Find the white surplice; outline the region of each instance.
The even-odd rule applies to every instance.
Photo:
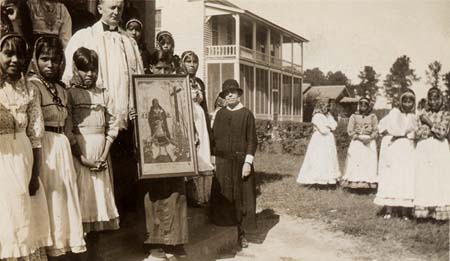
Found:
[[[134,39],[129,37],[119,29],[118,31],[104,31],[102,21],[99,21],[92,26],[81,30],[73,35],[66,48],[65,54],[67,63],[63,77],[63,81],[68,84],[73,75],[73,54],[78,48],[83,47],[96,51],[99,58],[99,70],[97,82],[98,87],[108,89],[112,102],[113,113],[119,118],[119,128],[124,130],[127,126],[127,120],[129,108],[134,108],[132,88],[132,75],[144,73],[143,65],[138,46]]]

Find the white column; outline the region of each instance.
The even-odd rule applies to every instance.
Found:
[[[257,27],[256,23],[254,20],[252,23],[252,45],[253,55],[253,59],[256,59],[256,47],[257,49],[256,45],[257,41],[256,42],[257,33],[256,35]]]
[[[301,97],[300,102],[300,121],[302,122],[304,121],[303,116],[303,110],[304,98],[302,84],[303,86],[303,78],[300,78],[300,93]]]
[[[268,76],[267,80],[268,88],[268,93],[267,102],[268,110],[267,112],[269,117],[272,118],[271,116],[272,114],[272,95],[271,76],[270,78],[271,72],[270,68],[268,68],[267,72]]]
[[[256,113],[256,101],[257,103],[256,98],[257,86],[256,82],[257,80],[256,71],[256,67],[257,66],[253,65],[253,98],[252,96],[253,102],[253,106],[252,110],[256,116],[257,111]]]
[[[232,15],[235,20],[235,39],[236,55],[236,59],[234,63],[234,71],[235,81],[236,79],[239,83],[240,81],[240,67],[239,63],[240,59],[240,18],[239,14],[234,14]]]
[[[271,49],[270,51],[271,41],[271,32],[270,28],[267,28],[267,33],[266,44],[267,48],[266,46],[266,51],[267,63],[270,64],[271,64],[271,55],[270,53]]]
[[[291,43],[291,60],[292,68],[294,68],[294,41],[292,38]]]
[[[290,117],[292,121],[294,118],[294,91],[295,93],[294,88],[294,74],[291,74],[291,117]]]
[[[300,63],[301,67],[301,72],[303,75],[304,68],[303,70],[304,64],[303,66],[304,58],[304,53],[303,55],[304,50],[303,46],[303,42],[300,43],[301,47],[301,65]]]
[[[279,105],[278,103],[279,109],[278,107],[279,115],[279,119],[282,120],[283,120],[283,87],[283,72],[280,72],[280,78],[279,95]]]
[[[280,34],[280,57],[278,57],[282,60],[281,61],[283,60],[283,36],[284,35]],[[284,62],[281,62],[281,68],[283,64],[283,63]]]

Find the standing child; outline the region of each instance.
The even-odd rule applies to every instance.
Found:
[[[214,168],[211,162],[210,137],[211,133],[210,123],[206,100],[205,86],[202,80],[196,76],[198,68],[198,56],[192,51],[184,51],[181,57],[181,64],[184,72],[188,74],[192,99],[193,115],[195,130],[198,141],[196,146],[198,161],[198,165],[200,176],[189,178],[188,185],[188,202],[193,206],[205,206],[209,200],[211,184],[211,176]]]
[[[150,72],[149,66],[150,62],[150,54],[143,39],[143,32],[144,28],[143,23],[139,20],[135,18],[131,18],[126,24],[125,27],[129,36],[133,38],[136,42],[139,48],[139,50],[142,60],[145,74],[149,74]]]
[[[37,39],[35,46],[30,68],[37,68],[35,72],[30,71],[29,84],[40,91],[40,102],[44,118],[45,131],[42,141],[43,163],[41,167],[41,177],[46,195],[50,217],[53,245],[47,249],[47,254],[51,257],[64,255],[68,252],[78,253],[86,251],[85,243],[83,237],[83,231],[78,193],[76,181],[77,177],[75,170],[69,142],[64,133],[65,124],[68,119],[67,102],[67,94],[63,83],[59,82],[62,73],[64,58],[63,46],[58,38],[53,36],[47,36]]]
[[[74,155],[76,156],[75,165],[78,175],[78,186],[80,198],[81,211],[84,230],[90,236],[88,240],[89,256],[96,254],[90,250],[96,248],[97,234],[93,232],[119,229],[119,216],[114,199],[110,168],[108,162],[109,150],[118,133],[118,123],[115,116],[111,113],[110,98],[106,89],[96,87],[98,68],[98,57],[95,51],[82,47],[73,53],[73,77],[71,81],[71,87],[68,91],[69,99],[69,109],[72,115],[73,131],[74,136],[71,140]]]
[[[25,63],[27,50],[25,40],[17,34],[9,34],[1,37],[0,42],[0,210],[0,260],[47,260],[44,248],[52,245],[50,230],[50,225],[44,189],[39,180],[41,160],[41,141],[44,131],[43,118],[39,98],[39,91],[33,86],[29,86],[22,76]]]
[[[336,184],[336,180],[341,176],[337,155],[337,153],[333,131],[337,128],[337,124],[330,112],[330,104],[326,101],[321,100],[316,103],[313,115],[312,122],[314,130],[302,165],[296,182],[303,184],[317,184],[321,185]]]
[[[415,131],[417,127],[417,118],[414,113],[415,105],[415,95],[413,91],[409,89],[399,97],[399,108],[393,108],[388,115],[381,120],[379,126],[380,132],[385,135],[382,141],[382,148],[380,152],[380,159],[378,172],[379,178],[378,189],[374,203],[381,206],[386,206],[385,220],[391,218],[395,207],[400,208],[400,214],[404,219],[408,219],[408,210],[413,206],[414,192],[414,160],[415,150],[414,143]]]
[[[358,102],[359,111],[350,117],[347,129],[348,133],[352,140],[348,149],[346,167],[344,176],[343,176],[341,184],[345,187],[356,189],[363,188],[376,188],[377,184],[377,149],[375,139],[377,136],[377,129],[378,121],[376,115],[371,112],[370,99],[362,97]]]
[[[173,37],[171,33],[167,31],[162,31],[157,34],[156,38],[157,46],[156,45],[157,50],[155,51],[161,51],[162,57],[162,59],[170,61],[170,64],[172,68],[175,73],[182,73],[181,69],[180,60],[179,56],[174,54],[175,42]]]
[[[186,189],[184,177],[166,177],[164,178],[150,179],[147,181],[140,181],[145,191],[144,201],[146,225],[147,235],[144,243],[149,248],[151,257],[167,258],[166,254],[182,256],[185,255],[184,246],[188,241],[188,231],[187,208]],[[173,61],[164,55],[162,50],[157,50],[151,65],[152,73],[157,74],[170,74],[174,73]],[[165,160],[170,163],[171,158],[167,156],[160,158]],[[176,133],[181,128],[174,128],[173,135],[180,135]],[[160,105],[154,104],[155,107]],[[162,128],[154,128],[156,130]]]
[[[427,98],[428,108],[419,116],[420,120],[420,124],[417,131],[418,141],[416,149],[416,179],[414,205],[416,218],[423,218],[431,217],[438,220],[448,220],[450,217],[450,176],[448,172],[450,169],[450,151],[448,142],[446,138],[448,134],[450,121],[450,112],[443,110],[443,96],[441,92],[438,88],[432,88],[428,91]]]

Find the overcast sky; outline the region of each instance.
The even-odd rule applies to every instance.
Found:
[[[305,68],[319,67],[323,72],[341,70],[355,83],[359,82],[357,75],[364,65],[372,65],[381,76],[382,81],[396,58],[404,54],[408,55],[412,61],[412,67],[416,69],[417,74],[422,78],[421,82],[414,85],[415,90],[425,83],[425,71],[429,63],[438,59],[443,65],[443,72],[450,72],[450,0],[229,0],[242,8],[249,10],[290,30],[310,40],[305,46],[304,61]]]

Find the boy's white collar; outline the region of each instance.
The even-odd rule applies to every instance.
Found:
[[[244,107],[242,103],[240,102],[233,108],[229,108],[231,107],[227,106],[227,109],[231,111],[235,111],[243,108]]]

